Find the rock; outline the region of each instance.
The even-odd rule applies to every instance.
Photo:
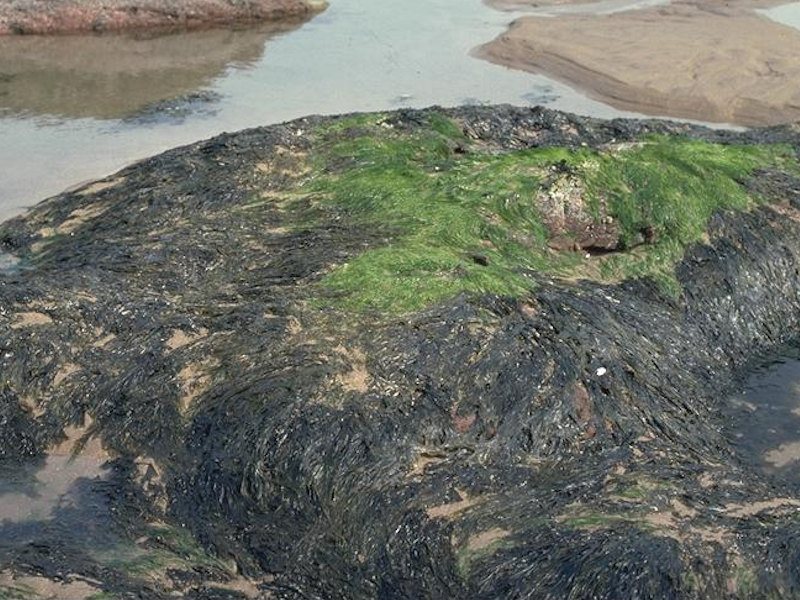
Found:
[[[740,598],[777,596],[800,585],[796,566],[800,545],[796,490],[781,488],[742,459],[728,439],[719,400],[743,368],[800,332],[800,200],[793,172],[772,173],[758,188],[777,204],[718,214],[710,221],[705,243],[690,245],[675,269],[677,299],[646,278],[617,282],[531,272],[508,294],[480,287],[494,269],[469,268],[468,250],[443,257],[446,270],[435,279],[396,261],[381,262],[360,287],[384,285],[394,276],[430,277],[428,288],[450,290],[478,272],[478,284],[398,315],[341,303],[342,287],[320,285],[325,276],[353,269],[368,251],[390,248],[402,231],[356,220],[349,206],[326,205],[312,189],[315,151],[345,132],[347,119],[316,118],[224,135],[138,162],[107,181],[54,197],[0,227],[0,249],[21,257],[27,267],[0,274],[0,371],[0,458],[26,482],[67,428],[91,415],[91,434],[113,458],[101,489],[110,522],[94,523],[78,493],[46,524],[0,522],[1,570],[89,581],[108,596],[209,598],[248,595],[341,600],[547,598],[731,598],[731,580],[748,582]],[[400,111],[385,116],[387,135],[424,134],[431,115],[454,119],[481,148],[497,154],[536,145],[598,145],[673,134],[733,144],[779,142],[800,145],[800,136],[789,128],[728,132],[651,121],[600,121],[539,109],[473,107],[442,111]],[[78,514],[85,527],[65,533],[60,520]],[[123,536],[93,548],[95,533]],[[352,161],[330,166],[335,177],[347,172]]]
[[[488,266],[490,263],[490,259],[488,255],[482,254],[473,254],[471,257],[474,263],[483,266]]]
[[[216,25],[296,18],[324,10],[327,4],[318,0],[248,0],[244,3],[233,0],[69,0],[0,0],[0,34],[50,34],[139,30],[191,29]]]
[[[578,251],[592,250],[604,252],[620,249],[621,230],[613,218],[607,215],[605,203],[600,199],[600,214],[594,217],[588,209],[589,196],[580,178],[570,172],[567,166],[562,165],[555,173],[537,196],[536,203],[540,208],[543,220],[549,234],[548,244],[551,249],[559,251],[571,250]]]

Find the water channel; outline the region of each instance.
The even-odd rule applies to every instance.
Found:
[[[327,10],[307,22],[154,36],[8,37],[0,42],[0,219],[8,218],[41,199],[88,180],[99,178],[133,161],[167,149],[229,131],[288,120],[305,115],[472,103],[505,103],[546,106],[605,118],[626,115],[548,78],[499,67],[470,56],[470,50],[500,34],[519,13],[497,11],[476,0],[410,0],[401,4],[386,1],[334,0]],[[637,0],[599,2],[599,10],[606,12],[653,3]]]

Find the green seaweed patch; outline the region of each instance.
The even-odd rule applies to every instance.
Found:
[[[581,154],[562,149],[534,150],[501,155],[477,154],[454,156],[449,138],[435,130],[416,134],[368,136],[340,141],[327,150],[319,172],[346,159],[346,167],[312,181],[307,188],[317,194],[321,203],[333,206],[353,224],[375,231],[385,231],[391,242],[366,252],[331,272],[321,284],[342,308],[396,313],[409,312],[462,292],[521,295],[532,287],[525,271],[568,271],[580,260],[574,255],[548,256],[545,250],[547,235],[534,199],[547,165],[561,161],[579,162]]]
[[[318,126],[313,129],[313,134],[319,138],[334,137],[355,129],[372,127],[386,119],[384,113],[357,113],[332,118],[323,125]]]
[[[568,526],[575,529],[602,529],[609,528],[621,523],[632,523],[637,521],[633,519],[620,515],[597,513],[586,513],[569,517],[563,521]]]
[[[448,138],[456,140],[461,139],[466,140],[466,137],[461,127],[453,120],[439,113],[432,113],[429,118],[429,123],[432,130]]]
[[[599,155],[597,165],[584,173],[593,208],[596,212],[599,199],[607,201],[607,210],[620,225],[622,248],[632,249],[647,237],[650,242],[636,251],[615,253],[601,262],[600,275],[604,281],[647,276],[657,279],[669,290],[676,291],[678,286],[674,273],[674,266],[683,256],[687,246],[702,239],[712,215],[721,210],[743,211],[764,202],[764,198],[752,197],[741,183],[750,177],[757,169],[770,167],[796,172],[798,164],[794,150],[788,145],[724,145],[678,138],[656,137],[635,148],[620,153]]]
[[[574,514],[556,519],[571,529],[590,531],[595,531],[620,528],[635,528],[644,533],[651,534],[662,534],[667,530],[647,519],[647,513],[634,510],[621,513],[613,513],[595,512],[583,509]]]
[[[19,584],[20,585],[0,585],[0,600],[21,600],[34,599],[38,597],[34,590],[28,586]]]
[[[755,568],[750,564],[739,558],[740,564],[734,567],[729,577],[731,588],[735,589],[740,596],[746,598],[751,597],[758,591],[758,577]]]
[[[611,281],[646,276],[658,279],[667,291],[678,289],[673,270],[688,245],[701,239],[715,210],[747,210],[757,203],[740,183],[760,168],[798,168],[792,148],[780,145],[723,145],[677,138],[655,138],[618,152],[560,148],[535,148],[500,154],[463,149],[463,135],[456,123],[439,114],[429,118],[428,128],[398,131],[383,116],[365,115],[338,121],[317,134],[320,142],[313,158],[314,173],[295,190],[312,198],[317,218],[334,212],[340,218],[371,233],[377,241],[358,256],[332,269],[318,284],[319,302],[350,311],[400,314],[415,311],[460,293],[520,296],[533,289],[535,273],[568,278],[580,277]],[[600,219],[600,206],[619,225],[620,251],[587,260],[580,252],[555,252],[548,248],[548,231],[538,198],[552,173],[566,171],[579,179],[586,195],[582,200],[588,213]],[[308,202],[294,210],[305,223],[309,222]]]
[[[455,551],[456,569],[462,581],[467,581],[474,564],[482,559],[490,556],[503,549],[513,547],[515,543],[512,532],[498,528],[491,528],[472,537],[463,545]]]
[[[629,486],[618,491],[619,496],[624,499],[634,501],[642,501],[648,499],[650,495],[650,491],[638,486]]]
[[[105,552],[97,557],[103,565],[131,576],[150,578],[170,567],[184,568],[203,567],[216,568],[227,572],[227,565],[218,559],[209,555],[199,546],[190,532],[180,528],[160,525],[148,527],[147,532],[148,543],[146,547],[130,544],[121,544],[111,551]]]
[[[631,503],[646,503],[653,504],[658,496],[667,496],[675,493],[676,487],[674,483],[666,480],[661,480],[639,475],[634,476],[621,476],[618,481],[609,485],[609,499],[620,500]]]

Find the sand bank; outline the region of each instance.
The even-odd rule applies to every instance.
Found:
[[[476,51],[478,55],[496,63],[533,72],[543,72],[587,92],[597,99],[619,108],[649,114],[748,125],[765,125],[800,120],[800,31],[773,21],[753,10],[775,4],[766,1],[734,2],[724,5],[684,2],[649,9],[604,15],[581,15],[546,18],[523,18],[514,22],[509,31]]]

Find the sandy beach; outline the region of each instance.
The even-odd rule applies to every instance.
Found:
[[[485,0],[485,4],[493,8],[500,10],[517,10],[529,8],[533,9],[552,6],[584,4],[584,0]]]
[[[653,8],[602,15],[583,14],[545,18],[525,17],[514,22],[508,32],[476,50],[477,55],[498,64],[548,75],[585,91],[595,98],[619,108],[648,114],[751,126],[800,121],[800,31],[772,20],[754,10],[776,4],[764,1],[737,2],[722,3],[678,2]],[[492,0],[507,4],[511,0]],[[541,0],[529,4],[541,5]]]

